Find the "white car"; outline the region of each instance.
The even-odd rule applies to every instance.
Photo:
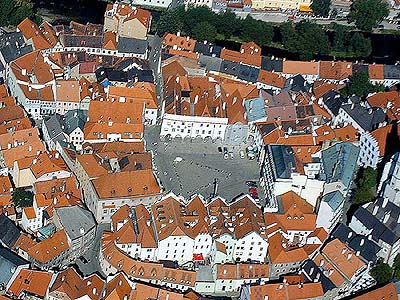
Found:
[[[245,154],[243,150],[240,150],[239,155],[240,153],[240,158],[243,159],[245,158]]]

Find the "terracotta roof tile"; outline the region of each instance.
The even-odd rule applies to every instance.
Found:
[[[371,132],[370,133],[373,138],[374,138],[378,145],[379,153],[380,156],[384,156],[385,152],[386,152],[386,148],[388,136],[392,130],[393,126],[391,124],[374,130]]]
[[[319,72],[320,78],[324,79],[341,80],[345,79],[352,75],[352,63],[350,62],[344,62],[336,61],[338,62],[325,61],[321,61],[319,65]]]
[[[262,285],[256,285],[250,287],[250,300],[258,300],[268,298],[268,300],[283,300],[306,299],[318,299],[324,296],[324,292],[321,282],[312,283],[312,282],[310,283],[291,284],[285,283],[277,283]]]
[[[369,64],[368,67],[368,72],[370,80],[384,80],[384,65],[382,64]]]
[[[282,75],[276,73],[263,70],[260,70],[259,75],[257,81],[267,84],[271,86],[274,86],[279,88],[283,88],[285,84],[286,80]]]
[[[362,295],[351,298],[354,300],[398,300],[398,294],[394,283],[392,282],[381,287],[373,289],[373,290],[362,294]]]
[[[41,298],[44,298],[51,282],[53,274],[49,272],[32,270],[26,269],[21,269],[16,277],[9,287],[7,291],[13,295],[19,298],[24,293],[32,294]]]
[[[189,38],[191,37],[178,36],[174,34],[168,33],[166,33],[163,38],[163,45],[174,48],[187,50],[188,51],[194,51],[195,43],[196,45],[196,40]]]
[[[298,75],[296,74],[313,75],[318,75],[319,71],[318,62],[306,62],[296,61],[284,60],[283,63],[283,69],[282,73],[287,74]]]
[[[59,255],[68,250],[69,247],[68,243],[68,239],[66,234],[64,230],[60,230],[55,233],[50,237],[38,243],[32,247],[28,251],[28,255],[37,261],[41,263],[46,263],[50,261]]]

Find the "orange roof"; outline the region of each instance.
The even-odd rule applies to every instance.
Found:
[[[56,97],[57,101],[66,102],[72,102],[79,103],[81,99],[80,96],[80,85],[78,80],[57,80],[56,89]]]
[[[338,239],[334,239],[326,245],[322,250],[323,255],[319,254],[313,261],[319,266],[321,266],[328,271],[328,278],[337,286],[341,286],[346,279],[342,276],[346,276],[347,280],[350,280],[355,273],[360,269],[366,266],[365,264],[359,257],[355,255],[354,251],[349,248]]]
[[[131,124],[121,123],[104,123],[86,122],[84,128],[84,134],[85,140],[106,140],[108,134],[120,134],[122,139],[138,139],[136,140],[142,139],[143,134],[144,130],[144,124],[135,124],[129,123]]]
[[[4,98],[8,96],[8,94],[7,87],[3,84],[1,85],[0,86],[0,98]]]
[[[108,173],[107,169],[106,169],[98,163],[94,155],[92,154],[81,154],[83,155],[78,155],[77,154],[76,159],[81,165],[90,178],[95,178],[99,177]]]
[[[153,263],[134,260],[130,257],[126,255],[111,242],[106,245],[103,244],[103,255],[106,260],[119,271],[123,271],[127,276],[139,279],[156,280],[173,283],[178,282],[186,286],[193,287],[195,286],[196,274],[195,272],[181,269],[172,269],[164,267],[159,263]],[[138,300],[143,298],[137,298]]]
[[[54,79],[54,74],[49,63],[45,62],[43,54],[39,51],[34,51],[18,58],[9,65],[18,80],[29,83],[40,84],[44,84],[48,83]],[[25,87],[27,91],[29,91],[27,86],[23,85],[19,85]],[[34,89],[33,88],[31,92],[32,94]],[[43,87],[41,90],[45,90]]]
[[[383,92],[377,93],[372,95],[367,98],[368,103],[373,107],[378,107],[385,108],[387,113],[387,114],[391,120],[399,120],[400,118],[400,92],[396,91],[392,91],[388,92]]]
[[[147,29],[149,27],[151,18],[151,13],[147,10],[125,4],[117,4],[117,7],[114,16],[119,19],[123,16],[123,22],[134,19],[138,19]],[[111,7],[107,7],[107,11],[112,10],[112,5]]]
[[[217,279],[222,280],[241,280],[259,278],[269,278],[270,268],[270,264],[247,264],[241,263],[239,264],[216,264],[216,273]]]
[[[398,294],[394,283],[392,282],[391,282],[381,287],[377,288],[376,288],[359,296],[352,298],[354,300],[398,300]]]
[[[138,104],[145,103],[147,109],[156,109],[158,108],[154,84],[152,84],[141,82],[137,82],[133,88],[124,87],[118,86],[110,86],[108,92],[108,98],[111,99],[116,98],[114,99],[119,100],[123,96],[126,100],[124,101],[134,104]],[[114,109],[111,111],[114,112]]]
[[[332,90],[338,91],[346,86],[344,85],[346,84],[339,84],[329,83],[322,81],[318,81],[320,82],[315,81],[313,85],[313,92],[316,98],[318,99],[323,96],[328,92]]]
[[[18,239],[13,246],[13,248],[11,248],[17,252],[20,250],[26,252],[37,243],[32,237],[27,234],[23,232],[21,232],[21,234]]]
[[[374,138],[378,145],[379,150],[379,154],[380,156],[384,156],[386,150],[387,140],[388,136],[392,130],[393,126],[392,124],[386,126],[373,130],[375,131],[370,132],[371,136]]]
[[[384,80],[384,65],[382,64],[369,64],[368,67],[368,71],[370,80]]]
[[[265,213],[264,217],[267,227],[277,224],[276,226],[282,230],[286,232],[293,231],[314,231],[316,227],[316,215],[313,211],[313,207],[302,198],[294,192],[290,191],[280,196],[283,208],[282,213]]]
[[[25,113],[22,107],[15,105],[8,105],[4,107],[1,107],[0,110],[0,123],[2,123],[13,120],[25,118]]]
[[[104,41],[103,45],[104,49],[113,50],[117,50],[117,46],[116,33],[110,31],[106,31],[104,34]]]
[[[9,177],[7,176],[1,175],[0,178],[0,195],[11,195],[12,189],[12,185]]]
[[[264,299],[273,300],[286,300],[317,299],[322,298],[324,294],[323,288],[321,282],[312,283],[302,283],[297,284],[281,283],[277,283],[261,285],[256,285],[250,286],[250,300],[260,300]]]
[[[261,49],[258,45],[253,42],[249,42],[251,43],[246,43],[241,46],[241,49],[239,53],[239,51],[235,51],[224,48],[222,50],[220,56],[222,59],[231,61],[245,64],[247,65],[260,67],[261,65]]]
[[[123,300],[128,298],[128,300],[132,290],[132,289],[130,284],[123,273],[118,273],[112,280],[107,283],[106,288],[102,297],[102,299],[107,300]]]
[[[325,79],[342,80],[347,78],[352,75],[352,62],[344,62],[336,61],[338,62],[325,61],[321,61],[319,65],[319,72],[320,78]]]
[[[190,299],[185,297],[182,293],[171,291],[170,289],[152,285],[145,284],[143,283],[135,282],[135,286],[133,291],[132,292],[131,296],[131,300],[140,300],[149,299],[166,300],[170,299],[173,300],[181,300]]]
[[[290,74],[297,75],[295,74],[314,75],[318,75],[319,73],[318,66],[318,62],[310,62],[296,61],[284,60],[283,63],[283,69],[282,73],[286,74]]]
[[[71,176],[66,178],[54,179],[34,183],[34,189],[37,194],[44,194],[45,198],[52,199],[57,196],[66,194],[73,195],[79,198],[82,198],[81,190],[78,188],[78,184],[77,180],[75,176]]]
[[[17,297],[21,297],[23,292],[37,296],[41,298],[44,298],[51,282],[53,274],[49,272],[33,270],[25,269],[21,269],[17,276],[14,279],[7,291],[9,293]]]
[[[144,195],[156,195],[160,193],[160,188],[154,175],[152,169],[148,170],[140,170],[116,173],[107,173],[96,179],[92,180],[95,189],[99,197],[102,198],[128,197],[133,198]]]
[[[61,254],[69,249],[68,240],[67,236],[63,228],[62,230],[58,231],[48,238],[39,242],[28,250],[28,255],[38,262],[42,263],[46,263],[50,261]]]
[[[274,264],[287,263],[291,263],[295,262],[302,261],[308,258],[308,254],[303,247],[290,246],[288,242],[282,235],[280,232],[278,232],[269,237],[269,244],[268,251],[270,262]]]
[[[23,210],[24,213],[28,219],[34,219],[36,218],[36,214],[33,207],[24,207]]]
[[[184,209],[181,200],[173,194],[170,194],[165,197],[151,206],[151,210],[153,214],[155,225],[159,240],[165,239],[172,235],[186,235],[194,239],[200,232],[208,232],[207,224],[205,219],[207,214],[204,204],[200,198],[196,196]],[[195,224],[191,226],[187,226],[188,223]],[[192,214],[195,210],[196,214]]]
[[[11,201],[12,197],[11,195],[0,195],[0,207],[3,207],[14,206],[14,203]]]
[[[25,18],[17,27],[20,32],[21,30],[21,32],[27,40],[32,39],[32,40],[35,50],[41,50],[45,49],[52,48],[52,44],[50,42],[45,36],[36,24],[28,18]]]
[[[284,87],[286,80],[282,75],[276,73],[263,70],[260,70],[259,75],[257,81],[263,83],[268,84],[268,85],[277,87],[282,88]]]
[[[182,49],[193,52],[196,42],[196,40],[192,39],[188,36],[186,37],[182,36],[178,36],[174,34],[168,33],[166,33],[163,38],[163,44],[170,47],[177,47],[177,49]]]

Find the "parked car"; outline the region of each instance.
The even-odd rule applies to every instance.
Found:
[[[228,153],[224,153],[224,158],[226,161],[229,157]]]
[[[222,147],[218,147],[218,152],[221,153],[222,153]]]
[[[245,158],[245,154],[243,150],[240,150],[239,155],[240,153],[240,158],[243,159]]]
[[[255,181],[246,181],[246,185],[250,187],[257,187],[257,182]]]
[[[252,193],[250,194],[257,193],[257,189],[253,187],[249,188],[249,192]]]
[[[89,263],[89,262],[85,257],[81,256],[78,258],[85,264]]]
[[[234,159],[234,157],[233,152],[229,152],[230,158],[233,159]]]
[[[257,200],[258,199],[259,199],[258,193],[252,193],[251,196],[252,198]]]
[[[292,20],[296,20],[296,16],[292,15],[291,15],[287,17],[289,18],[287,19]]]

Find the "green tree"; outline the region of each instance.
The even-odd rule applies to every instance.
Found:
[[[387,3],[383,0],[356,0],[352,3],[350,14],[349,13],[350,20],[354,21],[357,28],[361,29],[359,30],[371,31],[373,27],[380,23],[383,19],[389,15],[389,9]]]
[[[382,259],[379,259],[377,263],[371,270],[371,275],[377,282],[377,284],[381,284],[389,282],[392,278],[393,269],[392,271],[392,269],[388,264],[384,263]]]
[[[333,28],[334,32],[333,40],[332,45],[334,51],[343,52],[341,51],[346,51],[346,46],[348,34],[346,27],[346,26],[338,24],[335,24]]]
[[[371,189],[362,188],[358,188],[355,192],[354,194],[354,198],[353,203],[357,205],[360,205],[373,201],[375,197]]]
[[[394,271],[394,275],[396,278],[400,278],[400,254],[397,254],[394,260],[393,265],[392,267]]]
[[[312,9],[315,15],[320,16],[327,17],[329,14],[331,1],[329,0],[313,0],[311,6]]]
[[[273,33],[273,27],[265,22],[256,20],[249,15],[242,21],[241,28],[242,26],[242,36],[245,41],[253,41],[261,46],[266,45],[272,41]]]
[[[183,23],[179,19],[176,10],[167,10],[162,12],[156,26],[156,30],[158,34],[162,36],[165,32],[175,33],[182,30],[183,28]]]
[[[220,12],[216,18],[215,23],[216,21],[216,27],[219,33],[223,34],[226,39],[230,38],[233,34],[237,32],[240,27],[241,27],[239,19],[237,18],[235,13],[230,10],[228,10],[224,12]]]
[[[17,188],[14,192],[11,201],[13,202],[15,206],[20,207],[25,207],[32,206],[33,202],[33,193],[29,191],[27,191],[21,188]]]
[[[195,25],[192,32],[193,37],[198,40],[203,41],[214,42],[215,39],[217,34],[217,31],[215,27],[209,23],[205,21],[206,22],[201,22]]]
[[[33,3],[29,0],[0,0],[0,26],[17,25],[26,17],[31,18],[34,16],[33,7]]]
[[[190,5],[186,10],[186,11],[183,17],[184,27],[184,32],[185,32],[190,35],[193,33],[193,30],[197,24],[203,22],[207,22],[212,25],[216,27],[216,22],[217,16],[209,7],[205,6],[194,6]]]
[[[366,37],[361,33],[360,32],[357,32],[353,33],[349,41],[349,51],[353,52],[358,56],[363,57],[367,57],[371,54],[372,50],[371,39]]]
[[[361,176],[358,184],[361,187],[372,189],[376,189],[378,177],[378,171],[372,168],[372,167],[368,167],[364,169],[363,168],[362,176]]]
[[[348,95],[353,95],[353,94],[358,96],[363,97],[367,96],[373,89],[373,85],[371,84],[369,80],[369,76],[367,72],[357,72],[350,76],[349,79],[349,83],[347,89],[348,91]]]

